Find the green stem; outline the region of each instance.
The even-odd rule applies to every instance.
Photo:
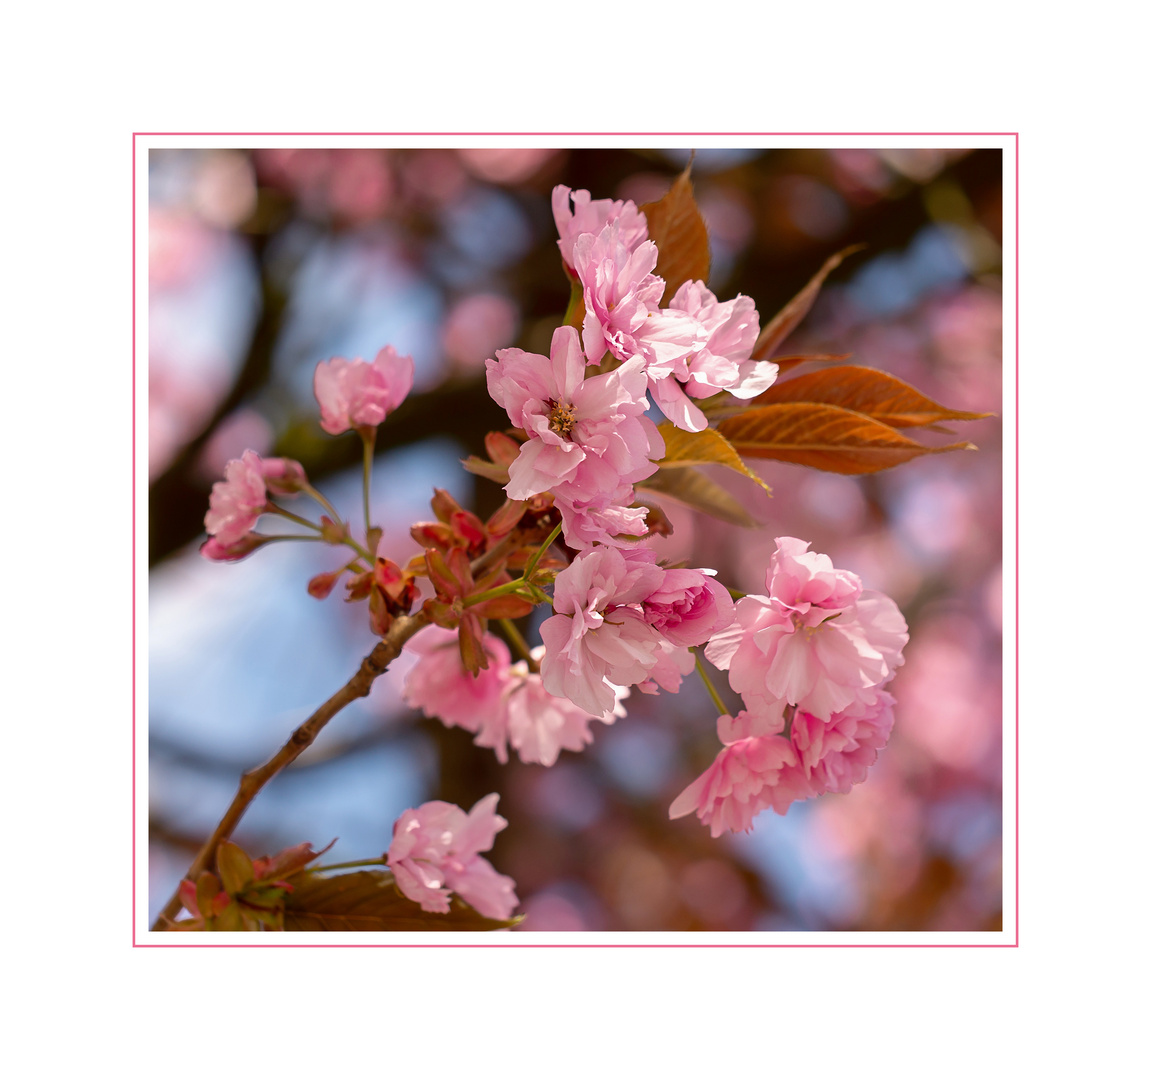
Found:
[[[700,677],[719,712],[719,715],[730,715],[729,711],[724,703],[712,681],[704,669],[700,656],[693,646],[692,651],[695,655],[696,659],[696,671]]]
[[[538,548],[525,568],[522,575],[523,579],[530,581],[531,577],[543,555],[558,537],[562,529],[562,522],[556,525],[544,543]]]
[[[317,532],[322,532],[322,527],[317,524],[282,507],[270,501],[266,504],[266,511],[276,514],[303,526],[307,527]]]
[[[268,536],[262,540],[261,546],[274,542],[291,540],[298,541],[323,542],[323,537],[318,535],[282,534]]]
[[[309,484],[305,484],[301,490],[307,494],[323,507],[328,513],[336,524],[341,524],[341,520],[337,512],[328,500],[316,489]]]
[[[465,607],[475,605],[492,599],[511,594],[522,593],[526,584],[524,577],[517,579],[478,593],[465,597],[462,602]]]
[[[358,429],[363,441],[364,456],[363,469],[363,497],[365,529],[369,534],[371,529],[370,512],[370,492],[372,465],[376,440],[377,428],[373,426],[369,428],[362,427]]]
[[[538,663],[532,658],[530,647],[512,620],[504,618],[499,620],[500,625],[506,636],[527,663],[532,673],[538,673],[539,669]]]

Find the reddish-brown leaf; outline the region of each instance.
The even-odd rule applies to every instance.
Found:
[[[689,507],[726,522],[744,527],[753,527],[756,523],[740,502],[724,488],[698,468],[692,467],[663,469],[636,485],[644,492],[650,491],[665,495]]]
[[[920,427],[944,421],[977,420],[993,414],[967,412],[950,409],[938,404],[898,378],[876,369],[853,365],[841,365],[833,368],[810,372],[774,385],[753,400],[752,407],[787,402],[810,402],[832,405],[862,413],[892,427]]]
[[[891,427],[866,415],[836,406],[806,402],[788,402],[755,408],[719,423],[719,429],[743,457],[767,458],[800,464],[839,474],[865,474],[901,464],[922,455],[974,447],[969,443],[956,443],[941,447],[928,447],[918,443]]]
[[[649,238],[656,244],[659,254],[655,272],[666,281],[663,303],[667,304],[683,282],[690,280],[707,281],[710,268],[710,256],[707,230],[694,198],[689,164],[660,200],[640,206],[647,219]]]
[[[759,360],[768,359],[802,320],[811,308],[827,276],[850,255],[862,249],[863,245],[853,245],[831,256],[811,280],[804,287],[762,330],[752,351],[752,358]]]
[[[806,362],[828,363],[841,362],[849,358],[851,354],[800,354],[772,357],[779,370],[779,374],[783,374]]]
[[[665,421],[658,429],[665,443],[665,455],[659,462],[660,469],[684,468],[703,464],[719,464],[740,473],[752,480],[770,493],[770,488],[756,473],[748,468],[735,450],[719,431],[709,427],[697,432],[684,431]]]

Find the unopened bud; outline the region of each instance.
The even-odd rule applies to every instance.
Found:
[[[261,469],[264,481],[268,491],[277,495],[297,495],[308,483],[304,468],[299,462],[285,458],[271,458],[261,461]]]
[[[317,599],[325,599],[331,592],[339,578],[344,571],[342,569],[328,573],[322,573],[315,576],[308,582],[307,590],[310,595]]]
[[[231,545],[224,545],[219,542],[216,537],[210,537],[199,549],[201,556],[214,561],[237,561],[252,553],[257,548],[267,541],[268,537],[255,533],[249,533]]]
[[[321,535],[326,542],[333,544],[342,544],[347,538],[347,531],[346,526],[334,522],[325,515],[321,517]]]

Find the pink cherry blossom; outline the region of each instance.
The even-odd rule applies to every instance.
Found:
[[[559,236],[558,245],[565,264],[574,270],[574,245],[577,238],[584,233],[599,234],[607,224],[618,222],[621,243],[632,251],[648,238],[646,217],[631,200],[615,201],[608,199],[592,200],[587,190],[573,190],[563,185],[557,185],[552,191],[552,210]]]
[[[510,481],[505,489],[510,499],[524,499],[548,490],[572,502],[589,500],[651,475],[658,468],[653,460],[663,456],[665,446],[653,423],[646,416],[646,380],[639,360],[605,374],[585,379],[586,364],[575,328],[561,325],[553,334],[550,358],[516,349],[499,350],[496,359],[487,360],[488,390],[493,399],[505,409],[513,424],[527,431],[529,438],[509,468]]]
[[[426,716],[438,718],[448,727],[457,726],[476,734],[476,744],[493,748],[501,762],[507,762],[506,740],[507,728],[505,696],[513,682],[510,654],[504,642],[490,633],[482,638],[489,665],[474,676],[463,667],[459,647],[458,632],[431,625],[418,633],[405,646],[420,658],[406,676],[402,697],[411,706],[422,710]]]
[[[698,322],[684,311],[661,311],[658,306],[666,282],[653,273],[658,255],[655,244],[649,240],[630,250],[618,222],[606,226],[598,235],[584,234],[577,238],[574,249],[574,265],[582,284],[585,309],[583,340],[588,362],[597,364],[607,350],[623,362],[641,356],[647,368],[654,364],[672,370],[703,344],[707,336]]]
[[[281,458],[267,458],[261,462],[262,474],[268,491],[274,495],[294,495],[299,493],[308,483],[305,471],[300,463],[291,459]]]
[[[895,699],[887,692],[880,690],[875,692],[875,701],[868,703],[857,702],[825,721],[798,709],[792,723],[792,741],[799,755],[800,761],[815,790],[845,793],[855,784],[862,782],[888,740],[893,724],[893,708]]]
[[[643,601],[645,619],[672,644],[682,646],[700,646],[716,633],[725,629],[734,620],[734,603],[727,589],[714,578],[715,571],[683,568],[667,570],[659,587]]]
[[[750,704],[759,707],[766,701],[782,700],[825,720],[857,702],[875,702],[877,689],[886,684],[903,661],[902,650],[908,639],[906,623],[893,601],[881,593],[861,589],[857,576],[834,568],[827,557],[807,552],[808,543],[782,536],[767,575],[772,595],[743,597],[737,604],[734,624],[711,639],[704,654],[721,670],[729,670],[729,684]]]
[[[625,483],[613,491],[602,493],[591,499],[570,501],[561,494],[555,496],[555,505],[560,510],[564,539],[569,547],[580,550],[598,543],[619,546],[637,542],[632,538],[645,536],[646,532],[647,507],[630,505],[634,499],[634,486]]]
[[[210,537],[200,546],[199,551],[202,556],[210,560],[227,562],[240,560],[255,550],[270,538],[255,533],[249,533],[230,546],[221,545],[215,537]]]
[[[750,356],[759,334],[759,317],[752,299],[743,295],[721,302],[701,281],[686,281],[677,291],[667,308],[690,314],[704,329],[708,339],[688,363],[688,377],[683,384],[687,394],[696,398],[706,398],[723,389],[742,399],[755,397],[773,384],[778,374],[778,366],[770,361],[753,361]]]
[[[778,373],[778,366],[768,361],[751,361],[750,356],[759,332],[759,321],[753,300],[743,295],[721,303],[700,281],[689,281],[680,286],[664,314],[680,313],[691,318],[698,329],[698,345],[692,351],[648,364],[649,390],[662,411],[676,426],[695,432],[707,426],[706,416],[690,399],[710,397],[725,390],[740,398],[754,397],[772,384]]]
[[[414,369],[412,356],[401,356],[389,345],[382,348],[370,365],[360,358],[348,360],[339,356],[318,364],[314,376],[314,392],[321,411],[321,427],[330,434],[336,435],[353,428],[371,428],[381,423],[406,397],[412,388]]]
[[[647,549],[622,550],[598,545],[578,553],[570,566],[555,577],[554,615],[543,623],[539,632],[547,649],[540,669],[544,686],[553,694],[566,697],[590,713],[600,715],[614,707],[614,695],[609,682],[625,687],[643,682],[659,660],[660,634],[646,622],[639,606],[659,585],[665,572],[654,563],[654,555]]]
[[[513,878],[499,874],[479,852],[491,849],[496,833],[506,827],[507,821],[494,812],[499,796],[491,794],[478,801],[469,813],[451,803],[435,800],[405,811],[395,824],[392,842],[385,857],[401,892],[428,912],[447,913],[450,909],[450,898],[453,891],[479,913],[489,918],[507,920],[518,903]]]
[[[610,725],[617,716],[627,715],[619,700],[629,692],[625,689],[615,687],[616,701],[612,710],[594,716],[567,699],[552,695],[544,686],[540,675],[529,672],[526,662],[520,661],[512,667],[514,681],[506,696],[507,722],[507,738],[524,763],[538,763],[548,767],[555,763],[561,750],[580,751],[594,739],[589,726],[594,719]],[[544,650],[538,649],[532,652],[537,658]]]
[[[753,820],[761,811],[769,808],[784,815],[792,802],[810,797],[816,793],[803,771],[791,742],[773,731],[782,725],[782,714],[778,710],[773,713],[756,714],[741,712],[736,717],[720,716],[717,726],[723,747],[710,767],[678,796],[669,809],[669,817],[675,819],[694,812],[716,838],[725,830],[749,831]]]
[[[688,647],[675,645],[665,639],[658,644],[657,661],[650,671],[647,679],[637,685],[637,689],[646,694],[658,694],[660,689],[673,693],[678,693],[684,676],[688,675],[695,667],[695,658]]]
[[[261,459],[255,451],[246,450],[240,459],[229,461],[225,467],[225,479],[214,484],[209,498],[210,508],[205,517],[205,529],[215,539],[221,550],[233,548],[249,534],[267,505],[267,493]],[[221,556],[208,554],[211,559]]]

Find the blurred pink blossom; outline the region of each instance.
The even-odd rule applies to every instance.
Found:
[[[506,762],[506,721],[504,695],[509,688],[511,663],[509,650],[503,641],[491,634],[485,634],[482,640],[489,664],[474,676],[462,666],[457,631],[429,625],[413,637],[405,647],[420,658],[407,674],[402,697],[411,706],[422,710],[426,716],[439,718],[447,727],[458,726],[477,735],[476,744],[495,748],[502,762]]]
[[[494,812],[499,794],[491,794],[478,801],[468,814],[453,804],[435,800],[405,811],[394,825],[393,839],[385,857],[401,892],[428,912],[447,913],[450,909],[450,898],[453,891],[483,916],[494,919],[508,919],[519,902],[515,892],[515,882],[508,876],[499,874],[479,852],[489,850],[494,842],[495,834],[507,826],[507,821]]]
[[[507,723],[507,738],[524,763],[538,763],[548,767],[554,765],[562,749],[579,752],[594,739],[589,727],[591,721],[598,719],[607,724],[613,723],[616,716],[626,715],[619,701],[619,691],[614,709],[595,716],[566,699],[552,695],[544,686],[540,676],[529,671],[526,662],[520,661],[512,668],[514,680],[506,696]],[[497,748],[497,757],[506,762],[506,750],[502,756]]]
[[[792,743],[772,730],[782,726],[782,716],[741,712],[735,718],[725,714],[718,719],[718,731],[724,746],[711,766],[676,798],[669,809],[669,818],[674,819],[695,813],[703,824],[709,825],[713,838],[725,831],[749,831],[757,814],[768,807],[784,815],[792,802],[815,794],[801,767]]]
[[[214,483],[210,496],[210,508],[205,517],[205,528],[221,547],[228,548],[238,543],[252,530],[267,505],[266,488],[260,456],[251,450],[246,450],[240,459],[231,461],[225,466],[225,480]]]
[[[442,337],[445,353],[453,362],[466,369],[478,368],[498,349],[515,339],[519,322],[518,310],[514,302],[505,296],[493,293],[478,293],[462,298],[451,308],[443,328]]]
[[[457,152],[470,172],[478,178],[498,183],[514,184],[528,179],[538,172],[542,166],[560,152],[554,149],[533,147],[501,149],[500,148],[463,148]]]
[[[350,361],[339,356],[318,364],[314,376],[314,392],[321,411],[321,425],[328,434],[338,435],[352,428],[373,427],[381,423],[406,397],[412,387],[414,368],[411,356],[400,356],[392,345],[382,348],[371,365],[358,357]]]

